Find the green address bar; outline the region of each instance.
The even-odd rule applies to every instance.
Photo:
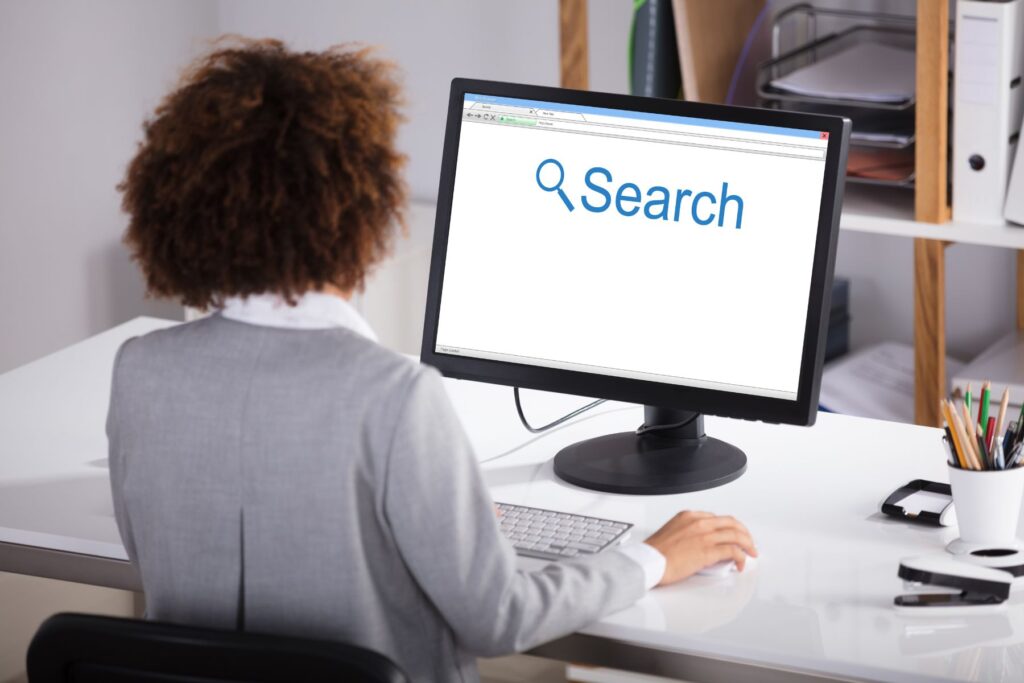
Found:
[[[536,119],[505,115],[500,115],[498,119],[500,123],[504,123],[516,125],[529,126],[536,126],[537,123]]]

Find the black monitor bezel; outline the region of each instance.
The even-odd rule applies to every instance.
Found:
[[[769,422],[809,425],[815,421],[825,346],[832,281],[845,176],[850,120],[840,117],[640,97],[490,81],[457,78],[452,81],[444,142],[420,361],[435,367],[448,377],[636,403],[692,410],[707,414]],[[821,131],[829,134],[811,281],[797,398],[792,400],[522,364],[438,353],[435,349],[457,157],[465,94],[476,94],[637,111]],[[752,352],[756,354],[756,336],[752,330]],[[685,301],[679,302],[685,315]]]

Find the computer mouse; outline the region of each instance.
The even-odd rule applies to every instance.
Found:
[[[737,571],[735,561],[728,560],[717,563],[698,571],[697,574],[702,576],[723,577]],[[745,571],[749,571],[756,563],[756,558],[748,556],[745,565]]]
[[[697,575],[720,577],[725,576],[735,571],[736,571],[735,561],[729,560],[716,563],[698,571]]]

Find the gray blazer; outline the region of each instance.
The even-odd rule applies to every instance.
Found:
[[[521,651],[573,631],[640,598],[645,587],[641,566],[617,551],[565,562],[532,572],[516,571],[513,549],[502,536],[474,455],[435,370],[417,364],[346,329],[300,330],[256,326],[215,316],[126,341],[115,362],[108,426],[111,483],[118,525],[129,556],[141,572],[149,619],[338,640],[371,648],[395,660],[416,681],[477,681],[475,658]]]

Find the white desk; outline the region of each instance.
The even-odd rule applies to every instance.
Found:
[[[903,525],[880,517],[875,511],[882,495],[916,477],[945,480],[938,430],[824,414],[811,429],[707,418],[707,431],[744,449],[750,459],[747,473],[733,484],[703,492],[671,496],[639,497],[597,494],[555,480],[549,459],[560,446],[595,434],[634,428],[641,419],[640,407],[610,403],[568,426],[538,437],[527,434],[519,425],[508,388],[450,380],[450,395],[482,460],[508,454],[483,466],[495,499],[632,521],[640,539],[680,509],[703,509],[736,515],[750,527],[763,557],[751,571],[721,579],[697,576],[679,585],[654,591],[637,605],[536,651],[539,655],[698,680],[779,681],[838,679],[901,681],[1024,681],[1024,599],[1014,596],[1007,612],[985,616],[945,618],[898,617],[891,609],[892,598],[904,588],[896,573],[899,557],[940,551],[956,532]],[[106,478],[104,425],[113,353],[123,339],[172,323],[143,317],[0,377],[0,569],[138,590],[137,578],[127,563],[115,526]],[[580,398],[525,392],[525,411],[538,423],[580,403]]]

